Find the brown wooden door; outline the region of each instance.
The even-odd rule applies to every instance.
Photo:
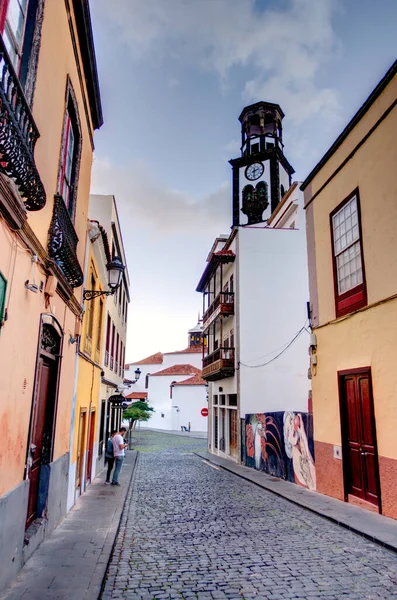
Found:
[[[95,410],[90,415],[89,432],[89,436],[87,452],[86,479],[87,483],[91,482],[92,474],[92,466],[94,450],[94,445],[95,423]]]
[[[229,410],[229,414],[230,448],[230,456],[236,458],[237,456],[237,410]]]
[[[370,372],[367,370],[362,372],[350,373],[340,375],[342,409],[341,413],[344,454],[345,490],[347,495],[352,494],[379,507],[379,477],[374,412]]]
[[[37,383],[32,414],[30,448],[31,465],[29,469],[29,479],[30,483],[29,487],[28,510],[26,524],[27,528],[37,516],[37,505],[39,488],[40,472],[43,454],[43,441],[46,422],[46,414],[49,397],[52,372],[52,366],[51,362],[40,356],[39,360],[37,374]]]
[[[81,487],[80,493],[84,492],[83,491],[82,486],[83,470],[85,447],[85,442],[86,420],[86,414],[85,410],[80,412],[79,424],[78,437],[77,447],[76,470],[76,489]]]

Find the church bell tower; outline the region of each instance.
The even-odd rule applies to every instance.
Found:
[[[244,108],[239,117],[241,125],[241,156],[229,161],[232,167],[233,177],[233,226],[253,225],[266,222],[291,184],[291,177],[294,172],[293,168],[288,162],[283,153],[282,128],[282,121],[284,114],[279,105],[261,101]]]

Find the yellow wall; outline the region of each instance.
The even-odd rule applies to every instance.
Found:
[[[397,214],[397,179],[395,175],[397,160],[397,109],[395,107],[340,171],[319,194],[308,208],[313,219],[314,231],[309,227],[308,233],[309,249],[314,238],[319,328],[316,327],[318,366],[312,381],[313,391],[314,435],[316,440],[337,445],[341,444],[337,371],[371,366],[379,455],[397,459],[395,395],[397,388],[397,371],[395,364],[397,353],[397,299],[368,308],[352,316],[343,317],[337,322],[325,325],[336,320],[330,224],[330,214],[355,188],[359,189],[361,212],[363,251],[369,305],[384,300],[397,293],[397,236],[396,232]],[[311,183],[311,195],[314,195],[397,97],[397,78],[395,76],[360,122]],[[305,192],[306,203],[309,197]]]
[[[72,455],[72,463],[76,463],[80,413],[82,408],[86,408],[88,416],[92,410],[96,410],[96,417],[94,441],[97,442],[98,422],[100,415],[100,393],[102,364],[103,360],[102,353],[102,344],[105,326],[106,302],[105,297],[102,297],[103,306],[102,319],[100,323],[100,307],[101,297],[85,302],[86,311],[84,315],[82,326],[82,334],[80,342],[80,352],[85,356],[79,356],[79,365],[74,428]],[[95,289],[104,290],[104,283],[101,279],[97,263],[90,243],[89,248],[87,273],[85,279],[86,288],[91,289],[91,273],[93,273],[96,281]],[[90,353],[86,344],[88,329],[88,316],[87,307],[94,311],[93,316],[92,340]],[[85,435],[86,447],[88,443],[87,433],[89,420],[87,416],[87,423]],[[101,349],[98,354],[97,348]]]

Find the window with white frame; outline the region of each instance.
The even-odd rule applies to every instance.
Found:
[[[333,228],[334,252],[336,263],[336,271],[338,290],[339,295],[345,293],[363,282],[363,277],[360,236],[358,217],[357,200],[355,195],[332,217]]]

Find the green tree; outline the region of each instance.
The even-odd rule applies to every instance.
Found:
[[[146,402],[139,400],[134,403],[124,410],[123,415],[123,419],[129,421],[129,429],[133,429],[138,421],[148,421],[151,417],[154,410],[153,408],[149,406]]]

